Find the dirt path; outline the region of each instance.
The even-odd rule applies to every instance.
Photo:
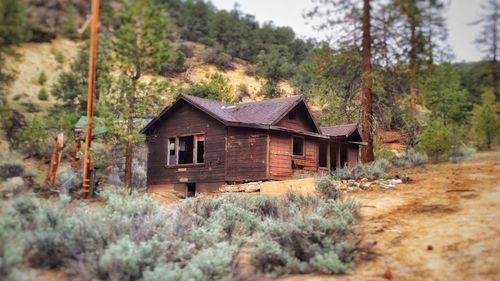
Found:
[[[400,185],[390,190],[379,190],[349,194],[364,205],[361,211],[363,220],[361,228],[366,240],[376,242],[374,249],[377,257],[371,261],[361,261],[351,275],[341,276],[299,275],[285,277],[279,280],[295,281],[302,280],[386,280],[385,273],[394,280],[500,280],[500,152],[480,153],[460,164],[439,164],[411,170],[409,174],[414,181],[412,184]]]

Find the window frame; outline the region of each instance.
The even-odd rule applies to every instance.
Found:
[[[296,135],[292,135],[291,138],[291,153],[292,157],[297,158],[305,158],[306,154],[306,150],[305,152],[306,147],[305,138],[304,136]],[[298,155],[294,154],[294,138],[298,138],[302,139],[302,155]]]
[[[206,133],[197,133],[195,134],[185,134],[174,136],[167,137],[167,160],[166,167],[169,168],[181,167],[190,166],[204,166],[206,161],[205,157],[206,153]],[[193,162],[191,163],[179,164],[179,138],[185,137],[189,137],[193,137]],[[204,136],[203,145],[204,153],[203,162],[198,163],[197,151],[198,139],[196,139],[200,136]],[[173,155],[175,158],[175,163],[170,165],[170,149],[168,146],[170,143],[170,139],[175,139],[175,154]]]

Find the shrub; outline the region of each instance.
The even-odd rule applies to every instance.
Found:
[[[365,178],[371,180],[381,179],[386,177],[385,168],[387,164],[386,162],[376,162],[369,164],[361,164],[351,168],[351,167],[346,166],[342,168],[335,170],[332,174],[332,178],[336,180],[359,180]]]
[[[44,71],[42,70],[39,74],[37,80],[39,84],[43,86],[46,82],[47,81],[47,77]]]
[[[211,64],[215,65],[218,69],[225,71],[234,69],[234,67],[231,61],[231,56],[228,55],[224,53],[223,52],[220,48],[216,47],[215,46],[212,50],[207,53],[203,59],[204,63]]]
[[[47,134],[48,130],[45,124],[41,120],[34,116],[32,119],[28,121],[25,127],[24,127],[18,132],[17,137],[19,142],[19,146],[22,152],[41,158],[49,158],[51,151]]]
[[[402,154],[402,155],[396,158],[392,161],[395,166],[402,167],[413,167],[426,165],[428,161],[428,156],[424,153],[420,153],[416,151],[413,149],[406,149]]]
[[[236,255],[241,248],[259,240],[252,254],[252,261],[260,272],[280,273],[321,271],[328,273],[346,272],[350,267],[357,243],[355,225],[358,220],[359,205],[351,200],[342,202],[311,195],[306,196],[291,192],[284,198],[272,198],[264,196],[241,196],[229,193],[214,198],[200,197],[186,200],[175,208],[159,208],[150,197],[135,192],[130,195],[125,188],[105,187],[103,194],[106,207],[68,206],[63,202],[25,197],[8,201],[3,209],[0,202],[0,274],[7,277],[21,265],[23,251],[30,266],[56,268],[84,280],[231,280]],[[13,245],[8,244],[3,241],[16,241]],[[4,250],[12,246],[21,248]],[[9,259],[4,257],[14,253]]]
[[[38,93],[38,99],[42,101],[47,101],[48,99],[48,94],[45,88],[41,88],[39,92]]]
[[[335,252],[328,252],[324,254],[317,254],[311,259],[311,263],[314,268],[323,273],[329,274],[333,274],[346,273],[349,268],[346,264],[341,261]]]
[[[19,280],[19,273],[18,269],[21,265],[23,257],[24,245],[22,237],[18,236],[19,226],[18,221],[14,217],[3,215],[0,218],[0,276],[8,281],[13,280]]]
[[[149,268],[154,268],[155,264],[165,262],[164,256],[166,251],[166,244],[159,241],[155,238],[145,241],[143,241],[138,244],[134,243],[127,235],[116,242],[110,245],[99,259],[99,268],[103,278],[109,280],[137,280],[141,278],[144,271]]]
[[[0,160],[0,178],[4,178],[5,179],[13,177],[18,177],[22,175],[24,171],[24,166],[21,162],[14,159],[11,159],[7,160]]]
[[[11,196],[16,194],[20,192],[20,191],[25,185],[23,178],[19,177],[12,177],[3,182],[0,186],[0,196],[6,196],[10,195]]]
[[[324,198],[337,200],[338,199],[340,195],[340,191],[337,184],[334,180],[329,177],[322,177],[316,180],[315,187],[316,189]]]

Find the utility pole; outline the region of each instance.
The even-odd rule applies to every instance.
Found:
[[[95,81],[96,57],[97,43],[97,32],[99,12],[99,0],[92,0],[92,4],[91,8],[92,12],[91,19],[90,47],[89,58],[89,72],[88,87],[87,110],[86,123],[85,146],[83,166],[82,195],[84,199],[88,197],[90,182],[90,155],[92,136],[93,98],[94,100]]]

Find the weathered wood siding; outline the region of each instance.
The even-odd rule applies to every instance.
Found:
[[[292,138],[293,134],[277,132],[270,132],[270,150],[269,173],[271,179],[291,178],[295,173],[312,173],[318,171],[318,141],[312,138],[305,137],[304,156],[302,157],[292,155]],[[292,160],[297,165],[301,166],[301,169],[292,169]]]
[[[148,177],[148,185],[153,185],[169,183],[192,182],[223,182],[225,179],[225,148],[226,128],[221,123],[185,102],[179,102],[171,110],[168,117],[161,122],[148,137],[148,169],[147,173]],[[192,165],[166,166],[168,143],[168,138],[192,134],[205,134],[205,164]]]
[[[253,129],[229,127],[228,130],[226,167],[226,181],[244,181],[261,180],[266,179],[267,173],[267,131]]]
[[[358,164],[359,146],[354,144],[348,144],[348,165],[351,167],[353,167],[357,165]]]
[[[283,117],[276,125],[282,127],[288,128],[299,131],[306,132],[317,132],[317,131],[313,122],[309,116],[307,112],[306,106],[301,102],[293,109],[291,110],[295,111],[296,120],[289,120],[288,114]]]

